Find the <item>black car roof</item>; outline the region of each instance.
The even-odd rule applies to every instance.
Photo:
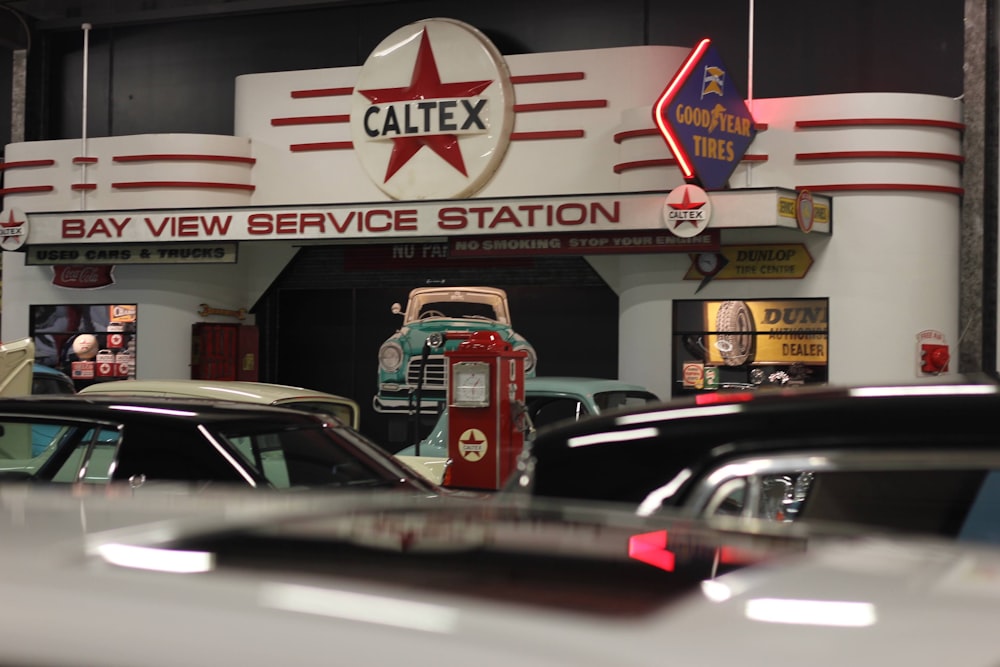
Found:
[[[138,419],[149,421],[190,421],[202,423],[243,421],[250,422],[279,421],[291,424],[316,424],[316,415],[286,408],[202,399],[77,394],[73,395],[40,395],[0,398],[0,413],[25,413],[113,421],[134,421]],[[122,409],[122,406],[155,408],[149,411]]]
[[[967,448],[1000,449],[994,415],[1000,414],[1000,386],[990,383],[954,385],[921,385],[890,387],[825,387],[722,394],[674,400],[636,409],[618,411],[540,430],[528,449],[534,460],[535,489],[544,495],[546,486],[557,476],[561,494],[573,495],[573,487],[587,498],[586,486],[596,479],[621,481],[620,496],[640,498],[684,468],[698,469],[712,461],[767,452],[776,453],[809,447],[850,448],[878,441],[878,448],[939,448],[958,443]],[[570,484],[567,473],[570,468],[577,479]]]
[[[1000,407],[1000,385],[983,383],[955,385],[913,385],[866,387],[821,387],[710,395],[670,400],[612,412],[539,430],[535,442],[548,447],[590,434],[632,431],[639,427],[652,426],[675,435],[744,432],[755,425],[762,436],[796,430],[800,433],[869,431],[902,432],[996,432],[996,425],[989,420]],[[610,443],[624,446],[633,439]],[[961,423],[954,423],[961,416]]]

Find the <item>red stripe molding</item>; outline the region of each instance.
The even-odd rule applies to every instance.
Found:
[[[522,84],[545,83],[579,80],[585,79],[585,72],[564,72],[558,73],[510,76],[511,83],[515,85]]]
[[[546,131],[524,132],[516,132],[511,134],[510,141],[521,141],[559,139],[568,139],[581,138],[585,136],[584,130],[576,129],[578,130],[562,130]]]
[[[163,161],[185,161],[208,162],[233,162],[254,165],[257,159],[251,157],[220,155],[194,154],[138,154],[136,155],[129,155],[115,156],[111,159],[115,162],[140,162]]]
[[[672,158],[664,158],[662,159],[652,159],[626,162],[615,165],[614,172],[620,174],[626,171],[649,168],[662,167],[678,167],[677,161]],[[769,159],[769,155],[744,155],[741,161],[752,162],[764,162]]]
[[[346,114],[340,115],[328,115],[280,118],[275,118],[271,120],[271,126],[289,126],[336,123],[345,123],[350,121],[350,116]]]
[[[338,88],[329,88],[315,89],[297,90],[291,91],[291,98],[296,99],[339,96],[350,95],[353,91],[353,87],[340,87]]]
[[[939,160],[957,162],[964,162],[964,157],[960,155],[943,153],[911,151],[895,151],[880,150],[876,151],[840,151],[797,153],[795,158],[802,161],[827,160],[880,158],[885,159],[906,159],[929,160]]]
[[[55,164],[55,160],[51,159],[40,159],[36,160],[29,160],[5,162],[0,163],[0,170],[7,169],[27,167],[46,166],[51,166]]]
[[[659,130],[656,128],[647,128],[643,129],[640,129],[624,131],[614,134],[614,139],[615,143],[620,143],[625,140],[635,138],[653,136],[660,136]],[[759,124],[759,123],[754,126],[759,131],[763,131],[767,129],[767,124]]]
[[[331,150],[346,150],[353,149],[353,142],[349,141],[341,141],[339,142],[320,142],[293,144],[289,147],[292,152],[301,152]]]
[[[19,194],[50,192],[54,190],[54,186],[48,185],[40,185],[36,186],[25,186],[5,188],[0,188],[0,195]]]
[[[87,156],[79,156],[72,158],[72,164],[84,164],[82,165],[91,164],[96,164],[99,158]]]
[[[614,165],[614,172],[620,174],[625,171],[656,167],[678,167],[677,160],[672,158],[664,158],[662,159],[653,159],[634,161],[621,163]]]
[[[518,113],[542,111],[567,110],[577,109],[600,108],[608,107],[608,102],[605,98],[604,100],[584,100],[552,102],[525,104],[518,104],[514,105],[514,111]]]
[[[880,126],[906,126],[937,127],[961,131],[965,129],[964,123],[948,121],[928,119],[896,118],[855,118],[851,119],[823,119],[796,121],[795,128],[853,127]]]
[[[509,141],[520,141],[582,138],[586,133],[582,130],[561,130],[512,133]],[[348,150],[353,149],[353,142],[346,141],[338,142],[323,142],[292,144],[289,149],[293,152],[301,152],[331,150]]]
[[[836,184],[802,185],[795,186],[795,190],[807,190],[815,192],[851,192],[874,191],[905,191],[930,192],[952,194],[960,196],[964,195],[964,189],[960,187],[920,184],[895,184],[874,183],[870,184]]]
[[[72,184],[71,189],[75,191],[91,191],[96,189],[98,185],[91,183],[80,183],[76,184]]]
[[[614,141],[619,144],[625,140],[634,138],[652,136],[661,136],[657,128],[647,128],[645,129],[630,130],[617,133],[614,136]]]
[[[255,190],[255,186],[251,184],[193,181],[136,181],[132,182],[116,182],[111,184],[111,187],[117,189],[146,189],[177,188],[188,189],[186,188],[205,189],[230,189],[250,191]]]

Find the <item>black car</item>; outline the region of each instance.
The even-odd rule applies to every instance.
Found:
[[[954,536],[998,538],[1000,531],[991,526],[1000,514],[991,509],[1000,499],[1000,438],[995,419],[1000,413],[1000,386],[993,382],[842,388],[825,387],[709,394],[601,416],[540,431],[522,453],[517,470],[503,492],[627,503],[644,515],[666,508],[696,516],[729,514],[789,521],[796,519],[826,520]]]
[[[137,487],[152,481],[195,483],[231,483],[263,489],[330,488],[393,488],[436,494],[436,487],[357,432],[329,416],[276,407],[192,399],[130,398],[119,396],[48,396],[0,398],[0,478],[50,482],[100,484],[124,480]]]

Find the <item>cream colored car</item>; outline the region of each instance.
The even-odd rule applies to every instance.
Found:
[[[341,396],[288,385],[240,381],[168,379],[164,380],[122,380],[93,384],[81,390],[79,394],[116,394],[138,396],[199,398],[223,400],[279,406],[312,412],[330,413],[355,430],[359,429],[360,415],[359,405],[351,399]]]

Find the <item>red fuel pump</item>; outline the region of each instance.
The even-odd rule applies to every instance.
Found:
[[[448,487],[497,491],[516,467],[517,458],[524,445],[524,434],[520,426],[524,405],[524,363],[528,353],[513,350],[511,345],[491,331],[475,331],[455,350],[445,352],[449,374],[448,389],[448,450],[450,462],[443,482]]]

